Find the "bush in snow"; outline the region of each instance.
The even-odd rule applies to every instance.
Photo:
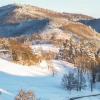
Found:
[[[70,90],[70,91],[73,90],[78,90],[81,89],[79,88],[84,89],[86,85],[85,83],[85,79],[83,75],[81,81],[78,79],[77,78],[74,74],[75,73],[70,73],[68,74],[64,74],[63,78],[62,79],[62,84],[64,88]]]
[[[16,96],[15,100],[37,100],[35,94],[31,91],[25,92],[24,90],[20,90],[19,94]]]
[[[64,88],[70,90],[78,88],[77,87],[77,83],[78,83],[76,79],[77,78],[75,78],[73,73],[68,73],[70,74],[64,74],[63,78],[62,79],[62,84]]]

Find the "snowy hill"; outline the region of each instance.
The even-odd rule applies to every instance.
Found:
[[[63,35],[66,34],[68,35],[68,32],[71,35],[70,33],[75,33],[78,39],[79,38],[80,38],[78,33],[77,32],[69,30],[65,31],[60,28],[60,27],[65,26],[71,23],[79,24],[75,21],[78,19],[80,20],[85,19],[91,19],[93,18],[85,15],[77,14],[61,13],[53,11],[46,9],[41,8],[29,5],[23,5],[11,4],[6,6],[0,7],[0,37],[14,37],[24,35],[30,35],[36,33],[47,33],[47,32],[52,34],[53,33],[58,33],[58,34],[62,33]],[[91,30],[93,29],[91,29],[86,26],[85,27],[87,27],[89,31],[92,31],[92,34],[96,35],[96,33]],[[80,36],[84,37],[82,36],[89,33],[82,33],[80,34],[84,34]],[[82,30],[80,29],[81,32],[83,32],[86,28],[83,27],[84,30]],[[93,39],[95,37],[90,36],[88,37]]]
[[[46,61],[42,61],[39,65],[33,66],[29,66],[31,67],[16,64],[13,63],[2,59],[0,57],[0,72],[8,73],[9,74],[19,76],[47,76],[51,73],[50,72],[48,69],[48,63]],[[63,61],[53,61],[54,65],[58,72],[60,71],[64,71],[64,68],[62,67],[67,66],[65,67],[70,66],[67,68],[71,69],[74,68],[72,67],[74,66],[68,63],[64,63]],[[61,64],[63,66],[58,66]],[[57,66],[58,67],[55,66],[56,64]],[[69,71],[68,69],[67,71]]]
[[[60,87],[61,80],[63,73],[66,73],[70,71],[74,70],[72,65],[68,63],[66,63],[62,61],[53,61],[53,63],[57,71],[55,77],[52,76],[51,71],[48,70],[48,66],[47,62],[43,61],[40,65],[35,66],[31,67],[33,66],[27,67],[29,66],[24,66],[12,63],[13,62],[6,61],[2,59],[0,59],[0,80],[3,80],[0,83],[0,91],[3,93],[0,96],[0,100],[13,100],[17,94],[20,89],[22,88],[26,90],[29,89],[33,90],[39,98],[42,98],[42,100],[47,99],[53,100],[52,99],[52,95],[54,99],[59,98],[59,100],[61,100],[63,99],[66,92],[62,89]],[[56,92],[57,94],[57,95],[55,94]]]
[[[93,18],[89,16],[80,14],[62,13],[57,12],[29,5],[22,5],[12,4],[1,7],[0,8],[0,100],[14,100],[20,90],[23,89],[26,91],[32,90],[35,94],[38,100],[68,100],[72,97],[82,96],[92,94],[96,94],[100,92],[100,82],[96,83],[93,88],[93,92],[90,91],[90,85],[91,79],[90,72],[91,65],[99,65],[100,57],[99,58],[100,51],[99,47],[100,37],[96,31],[92,28],[86,25],[89,23],[95,27],[99,31],[99,20],[93,20],[97,23],[87,22],[84,25],[84,22],[76,22],[80,20],[92,21]],[[79,92],[77,92],[75,87],[72,91],[68,90],[69,86],[66,90],[62,84],[62,79],[66,73],[70,78],[70,73],[74,75],[69,81],[75,81],[78,85],[81,84],[80,79],[86,81],[86,88]],[[100,100],[100,96],[96,97],[91,97],[91,100]],[[82,98],[82,100],[89,100],[89,98]],[[94,61],[96,60],[95,64],[90,61]],[[80,74],[79,71],[83,71]],[[94,68],[98,66],[93,67]]]
[[[36,96],[42,100],[68,100],[72,97],[81,96],[86,95],[99,93],[99,89],[95,90],[91,94],[90,90],[88,90],[80,92],[73,91],[71,92],[64,90],[61,86],[61,80],[64,73],[68,73],[70,71],[74,71],[73,65],[62,61],[53,61],[53,63],[56,67],[57,71],[56,75],[53,77],[51,73],[47,70],[46,69],[47,65],[46,62],[43,62],[38,68],[25,66],[20,65],[11,63],[11,62],[6,61],[2,59],[0,59],[0,80],[3,80],[0,83],[0,92],[1,90],[0,100],[14,100],[15,96],[17,95],[19,90],[22,89],[26,90],[30,90],[34,91]],[[96,97],[90,98],[92,99],[99,100],[99,98],[100,96]],[[82,100],[86,100],[86,98],[83,98]],[[87,100],[89,100],[88,97]],[[80,100],[82,99],[78,99]]]
[[[27,34],[30,35],[34,33],[39,33],[39,32],[44,30],[48,25],[49,24],[49,20],[45,19],[41,20],[34,20],[26,21],[21,23],[13,24],[0,24],[0,37],[11,37],[23,35]]]

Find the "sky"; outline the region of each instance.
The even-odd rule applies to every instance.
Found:
[[[96,18],[100,18],[100,0],[0,0],[0,6],[1,6],[14,3],[23,4],[29,4],[40,7],[45,8],[56,11],[60,12],[64,12],[75,13],[84,14],[95,17]]]

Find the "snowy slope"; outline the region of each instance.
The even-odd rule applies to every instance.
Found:
[[[33,66],[29,67],[15,64],[11,62],[6,61],[2,59],[0,59],[0,80],[3,80],[0,83],[0,90],[2,93],[0,97],[0,100],[13,100],[15,96],[16,96],[18,92],[21,88],[26,90],[30,90],[28,89],[35,91],[36,95],[44,100],[46,99],[53,100],[52,97],[56,100],[56,98],[60,98],[57,100],[61,100],[65,98],[64,95],[67,93],[61,87],[61,78],[63,74],[68,72],[69,71],[73,70],[73,65],[70,64],[62,61],[52,61],[54,65],[57,70],[57,75],[54,77],[53,78],[51,74],[50,76],[50,71],[48,71],[47,65],[45,61],[44,61],[38,66]],[[56,94],[57,92],[57,96]]]
[[[53,60],[52,62],[55,67],[57,71],[56,75],[53,78],[52,73],[51,75],[49,70],[48,72],[47,64],[44,60],[40,65],[34,66],[29,67],[16,64],[12,63],[13,62],[6,61],[2,59],[0,59],[0,91],[3,93],[0,96],[0,100],[14,100],[15,97],[18,93],[20,89],[22,89],[27,90],[25,91],[31,90],[35,92],[36,96],[42,100],[69,100],[69,98],[79,96],[88,95],[86,94],[91,94],[90,90],[86,90],[81,92],[71,91],[73,92],[65,91],[61,86],[61,80],[64,73],[68,73],[70,71],[74,71],[73,65],[69,63],[63,61],[59,61]],[[99,88],[92,93],[92,94],[99,93]],[[97,97],[95,100],[99,100]],[[82,99],[82,100],[86,100],[86,99]],[[91,100],[89,99],[87,99],[87,100]]]
[[[39,8],[40,7],[36,7],[29,5],[22,5],[10,4],[12,5],[3,6],[5,7],[0,7],[0,37],[12,37],[24,35],[30,35],[34,33],[45,33],[45,32],[50,33],[57,33],[60,35],[57,35],[56,39],[67,39],[68,37],[69,36],[65,33],[70,33],[70,31],[68,32],[69,31],[65,31],[61,29],[60,28],[64,25],[71,23],[69,22],[77,23],[72,21],[70,21],[74,19],[75,16],[75,19],[80,19],[80,20],[85,18],[86,19],[91,19],[91,17],[87,16],[81,17],[84,15],[76,14],[70,14],[66,13],[66,14],[56,12],[45,9]],[[51,31],[50,29],[48,30],[48,27],[49,26],[53,26],[49,24],[52,22],[52,24],[55,24],[55,27],[51,27]],[[72,32],[76,34],[78,33],[74,32]],[[83,28],[84,30],[86,29],[84,28]],[[82,31],[81,28],[80,30]],[[78,37],[79,39],[79,34]],[[47,32],[47,30],[49,31]]]
[[[35,44],[37,45],[32,45],[32,47],[31,47],[33,50],[33,52],[38,52],[39,49],[40,51],[40,49],[46,52],[50,52],[49,51],[57,53],[59,52],[59,48],[58,48],[52,44]]]
[[[8,60],[7,62],[7,55],[4,54],[5,57],[0,58],[0,100],[13,100],[20,90],[21,89],[34,91],[37,97],[41,100],[68,100],[72,97],[81,96],[85,95],[99,93],[100,91],[99,84],[96,89],[91,93],[89,89],[86,90],[81,92],[74,91],[70,92],[66,90],[66,92],[62,87],[61,82],[63,75],[63,74],[67,73],[71,71],[76,73],[75,67],[71,64],[67,62],[59,60],[53,60],[49,61],[43,60],[40,64],[28,66],[17,64]],[[68,20],[67,16],[65,16],[60,13],[53,12],[51,11],[36,7],[30,6],[29,6],[7,5],[9,6],[0,7],[0,36],[8,37],[11,36],[18,36],[26,34],[41,33],[43,33],[40,35],[54,36],[54,38],[59,40],[60,39],[64,40],[69,39],[71,35],[69,31],[65,31],[61,29],[61,26],[66,23],[65,17]],[[59,52],[59,48],[52,44],[48,43],[42,43],[42,40],[38,40],[41,42],[40,44],[36,44],[34,43],[31,47],[31,48],[39,53],[38,50],[41,49],[45,52],[49,52],[50,51],[54,53],[58,53]],[[52,69],[49,69],[49,64],[53,66],[55,73],[54,78],[53,75]],[[96,100],[100,100],[99,97],[97,98],[90,98]],[[81,99],[84,100],[91,100],[88,98],[84,98],[86,99]],[[79,29],[79,27],[76,28]],[[68,23],[69,25],[69,20]]]
[[[43,60],[40,64],[33,66],[25,66],[17,64],[16,64],[12,62],[7,61],[0,58],[0,72],[8,73],[9,74],[19,76],[39,76],[44,75],[42,76],[46,75],[47,76],[49,74],[51,73],[48,71],[48,63],[47,62]],[[63,70],[65,69],[62,67],[66,66],[70,66],[68,67],[72,69],[73,65],[69,64],[70,63],[65,63],[62,61],[52,61],[52,63],[53,63],[55,68],[59,70],[58,71]]]
[[[49,20],[45,19],[41,19],[43,20],[28,20],[20,23],[14,24],[9,23],[11,24],[1,24],[0,22],[0,37],[11,37],[23,35],[25,34],[30,35],[30,34],[42,32],[48,25],[49,24]]]

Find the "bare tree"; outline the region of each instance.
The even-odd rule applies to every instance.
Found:
[[[79,90],[81,88],[82,89],[84,89],[86,87],[86,83],[85,79],[83,75],[82,76],[81,85],[80,82],[77,78],[77,77],[78,76],[73,73],[69,72],[68,74],[64,74],[63,78],[62,79],[62,84],[64,88],[70,90],[70,91],[73,90]],[[77,88],[78,86],[79,88]]]

